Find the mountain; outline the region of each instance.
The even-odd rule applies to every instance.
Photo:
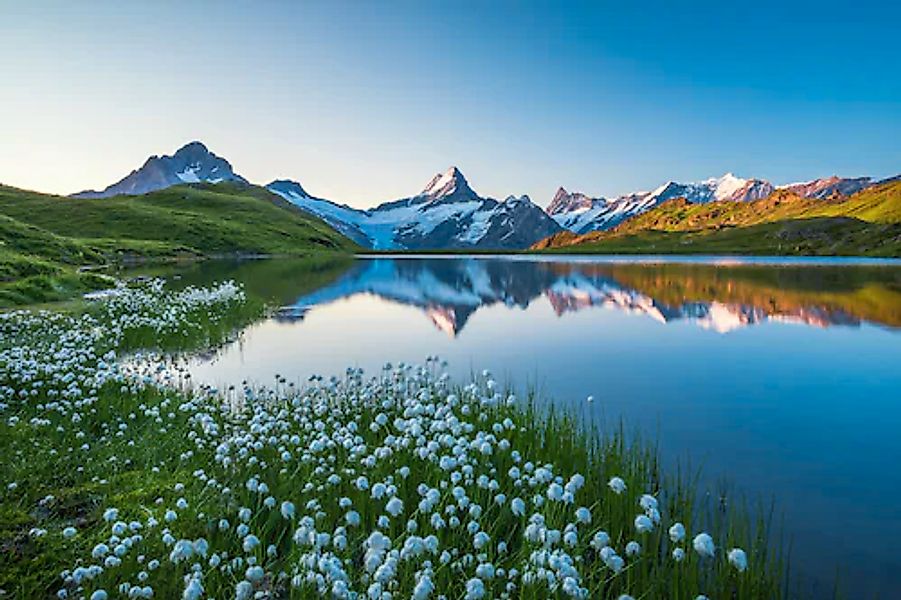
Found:
[[[535,205],[528,196],[509,196],[503,200],[480,196],[457,167],[435,175],[418,194],[362,210],[311,195],[296,181],[281,178],[265,186],[268,190],[306,212],[318,217],[361,246],[379,250],[495,249],[500,250],[524,249],[556,234],[555,243],[571,243],[574,239],[569,233],[580,235],[616,229],[622,224],[679,198],[691,205],[718,203],[753,203],[781,191],[804,199],[826,200],[842,198],[890,181],[874,182],[870,177],[842,178],[835,176],[776,187],[766,180],[738,177],[731,173],[701,181],[685,183],[669,181],[650,191],[634,192],[610,199],[559,188],[546,211]],[[73,198],[104,198],[119,195],[138,196],[182,184],[231,182],[249,186],[247,180],[235,173],[228,161],[212,153],[201,142],[190,142],[170,156],[152,156],[139,168],[120,181],[100,191],[91,190],[75,194]]]
[[[785,189],[802,197],[824,199],[835,195],[848,196],[864,189],[872,184],[872,179],[868,177],[850,178],[841,178],[837,176],[817,179],[809,181],[780,186],[780,189]]]
[[[569,192],[561,186],[548,206],[546,212],[550,215],[564,214],[576,212],[581,212],[592,208],[595,202],[606,202],[605,198],[593,198],[579,192]]]
[[[352,239],[367,247],[381,250],[468,249],[517,249],[526,247],[562,229],[556,222],[526,196],[510,196],[502,201],[480,196],[471,187],[459,169],[452,167],[443,173],[436,174],[419,193],[414,196],[381,204],[369,210],[360,210],[308,195],[297,182],[278,180],[268,185],[267,189],[321,218]]]
[[[623,221],[647,211],[673,198],[682,197],[693,203],[705,203],[717,201],[751,201],[766,197],[775,189],[770,183],[763,180],[738,178],[730,172],[721,177],[690,183],[666,182],[651,192],[635,192],[612,199],[594,198],[582,193],[569,193],[561,186],[548,208],[548,212],[561,227],[577,233],[611,229]]]
[[[650,192],[635,192],[612,199],[594,198],[582,193],[567,191],[560,187],[546,210],[563,229],[579,234],[613,229],[624,221],[653,209],[674,198],[683,198],[694,205],[720,201],[735,202],[750,202],[766,198],[778,190],[785,190],[801,198],[822,199],[846,197],[876,185],[895,181],[897,177],[875,182],[869,177],[845,178],[834,176],[780,186],[776,186],[765,180],[753,178],[745,179],[728,172],[722,176],[697,182],[683,183],[669,181]]]
[[[563,229],[579,232],[591,230],[591,225],[596,222],[600,214],[606,210],[608,202],[606,198],[594,198],[580,192],[570,192],[561,186],[557,191],[546,211]]]
[[[851,196],[834,195],[827,199],[800,196],[787,188],[777,190],[764,199],[747,201],[727,200],[703,203],[691,202],[682,197],[673,198],[606,231],[590,231],[581,235],[568,231],[557,234],[533,246],[533,250],[550,250],[566,252],[629,253],[681,253],[795,254],[901,256],[901,180],[867,187]]]
[[[73,198],[104,198],[119,195],[140,195],[185,183],[217,183],[225,181],[232,181],[246,184],[247,180],[236,174],[228,161],[210,152],[204,144],[194,141],[180,148],[171,156],[152,156],[139,168],[121,180],[107,187],[101,191],[89,190],[73,194]]]

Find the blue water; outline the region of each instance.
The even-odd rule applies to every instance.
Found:
[[[775,501],[777,519],[784,518],[786,539],[792,542],[792,567],[797,580],[818,597],[830,594],[837,575],[852,597],[893,597],[901,587],[901,561],[894,546],[901,537],[901,434],[901,265],[900,261],[714,257],[573,257],[427,257],[363,258],[311,287],[309,273],[263,262],[238,264],[231,270],[215,264],[184,275],[187,280],[233,275],[283,307],[276,316],[249,327],[237,342],[191,364],[195,378],[220,385],[250,379],[268,383],[276,373],[300,381],[314,374],[341,374],[348,365],[374,371],[387,361],[419,362],[431,354],[447,359],[458,376],[486,368],[523,391],[533,388],[555,402],[578,406],[590,418],[625,424],[657,439],[665,462],[699,466],[712,490],[723,479],[748,500]]]

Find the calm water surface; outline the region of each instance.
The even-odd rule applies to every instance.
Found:
[[[756,261],[720,258],[682,259],[671,265],[652,258],[413,257],[360,259],[351,264],[313,269],[292,261],[203,264],[183,272],[181,282],[200,282],[231,276],[244,282],[249,291],[283,307],[277,316],[249,327],[236,343],[191,363],[195,379],[221,385],[248,379],[268,383],[276,373],[298,381],[312,374],[341,374],[348,365],[375,371],[387,361],[419,362],[437,353],[460,378],[485,367],[523,392],[528,386],[561,404],[577,405],[588,417],[624,423],[658,440],[665,461],[700,467],[712,491],[724,479],[749,499],[776,503],[776,514],[784,517],[786,538],[792,541],[793,570],[820,596],[830,595],[836,576],[852,597],[895,597],[901,587],[901,503],[901,262],[779,259]]]

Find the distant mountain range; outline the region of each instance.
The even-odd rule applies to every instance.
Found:
[[[570,193],[561,187],[546,210],[562,228],[580,234],[611,229],[627,219],[648,211],[674,198],[685,198],[689,203],[698,204],[720,201],[747,202],[766,198],[778,189],[785,189],[803,198],[827,199],[837,196],[848,196],[874,184],[870,177],[850,178],[830,177],[778,187],[763,179],[744,179],[728,173],[720,177],[692,183],[681,183],[670,181],[649,192],[635,192],[612,199],[593,198],[581,193]]]
[[[666,200],[653,209],[634,216],[610,229],[576,233],[564,230],[532,246],[532,250],[573,253],[745,254],[768,255],[860,255],[890,257],[901,256],[901,182],[888,180],[873,185],[867,180],[857,180],[854,187],[866,186],[847,197],[837,190],[826,192],[831,185],[795,184],[778,189],[765,198],[746,201],[692,202],[683,197]],[[799,196],[797,192],[799,185],[813,193],[828,193],[827,198]],[[852,185],[848,180],[841,185]]]
[[[667,182],[652,191],[631,193],[610,199],[559,189],[546,210],[533,203],[528,196],[508,196],[504,201],[482,196],[473,190],[459,169],[452,167],[443,173],[436,174],[420,192],[410,197],[382,203],[370,209],[362,210],[310,195],[299,182],[285,179],[273,181],[266,188],[304,210],[320,217],[341,233],[365,247],[382,250],[403,249],[521,249],[561,232],[581,234],[612,229],[624,221],[653,209],[675,198],[682,198],[695,205],[722,201],[745,202],[765,199],[781,188],[803,198],[825,199],[851,195],[876,183],[870,177],[847,178],[831,177],[777,187],[762,179],[744,179],[728,173],[720,177],[692,183]],[[137,170],[101,191],[88,190],[72,196],[82,198],[103,198],[122,194],[139,195],[185,183],[216,183],[227,181],[247,184],[247,180],[236,173],[228,161],[212,153],[201,142],[191,142],[170,156],[152,156]]]

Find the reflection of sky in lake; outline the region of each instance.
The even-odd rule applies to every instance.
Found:
[[[688,457],[714,482],[725,476],[752,498],[776,499],[786,518],[787,533],[795,537],[794,556],[799,571],[828,580],[841,562],[845,581],[854,581],[855,589],[896,589],[900,582],[894,545],[901,536],[901,509],[894,500],[901,492],[901,476],[895,464],[900,456],[901,336],[894,321],[901,306],[857,306],[854,286],[843,292],[819,289],[806,279],[795,287],[725,278],[718,274],[667,272],[582,270],[559,264],[550,269],[521,261],[514,270],[488,261],[471,273],[472,261],[361,261],[327,287],[301,294],[287,313],[247,328],[240,342],[223,349],[212,362],[196,361],[192,370],[198,379],[219,384],[249,379],[267,383],[276,372],[292,379],[341,373],[346,366],[361,366],[372,373],[387,361],[417,362],[432,354],[447,359],[457,376],[487,368],[522,391],[531,386],[559,402],[577,405],[612,424],[620,419],[657,438],[668,463]],[[701,292],[661,300],[677,283]]]

